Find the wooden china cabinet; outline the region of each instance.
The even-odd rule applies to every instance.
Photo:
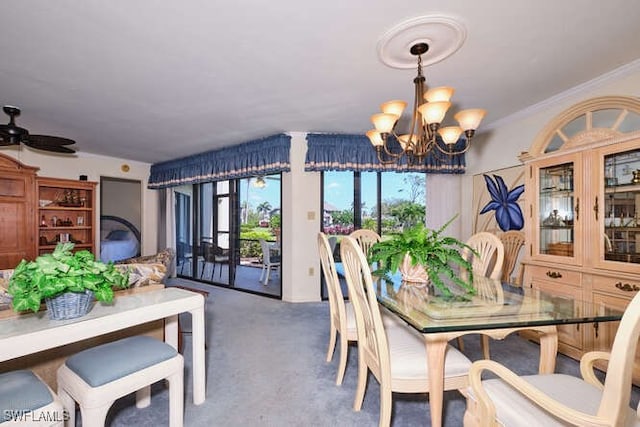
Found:
[[[36,240],[33,232],[35,225],[35,207],[36,203],[35,190],[35,179],[38,168],[27,166],[8,156],[0,154],[0,269],[10,269],[14,267],[24,258],[33,259],[36,252]]]
[[[526,241],[524,285],[554,293],[577,311],[590,311],[604,305],[624,308],[640,289],[640,99],[625,97],[604,97],[586,101],[571,108],[560,115],[543,130],[529,150],[519,157],[525,166],[525,225]],[[559,351],[577,359],[590,350],[610,350],[619,322],[559,326]],[[634,373],[634,382],[640,383],[640,352]]]

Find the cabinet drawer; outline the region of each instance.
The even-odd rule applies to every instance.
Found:
[[[531,277],[535,282],[542,281],[555,283],[555,282],[576,287],[581,286],[581,273],[579,272],[554,267],[542,266],[529,266]]]
[[[640,281],[628,280],[617,277],[593,276],[592,281],[592,286],[594,290],[602,291],[611,294],[631,299],[640,289]]]

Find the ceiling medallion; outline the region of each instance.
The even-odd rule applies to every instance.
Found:
[[[466,38],[466,28],[459,22],[452,17],[441,15],[429,15],[410,19],[395,26],[385,33],[380,39],[377,45],[378,56],[384,64],[393,68],[404,69],[414,68],[416,63],[415,56],[410,53],[411,46],[423,43],[429,45],[429,54],[423,61],[422,65],[427,66],[442,61],[457,51],[463,44]]]

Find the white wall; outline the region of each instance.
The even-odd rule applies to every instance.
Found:
[[[15,158],[27,165],[39,167],[38,176],[72,179],[79,179],[79,175],[87,175],[89,181],[100,182],[101,176],[141,181],[142,221],[141,233],[142,237],[142,254],[151,254],[157,252],[157,213],[158,199],[157,190],[146,190],[151,164],[79,152],[72,156],[48,154],[23,147],[3,147],[2,153]],[[100,209],[100,198],[98,196],[96,206],[96,224]],[[129,169],[126,173],[121,169],[124,164],[129,165]],[[99,229],[97,229],[95,239],[99,241]],[[100,191],[99,184],[96,190]]]
[[[473,175],[488,171],[520,164],[517,157],[522,151],[527,151],[539,132],[555,117],[570,107],[578,103],[595,97],[606,96],[640,96],[640,61],[637,61],[563,93],[557,95],[524,111],[518,112],[503,121],[473,142],[473,146],[467,154],[467,173],[461,176],[461,201],[460,210],[462,218],[461,231],[462,239],[471,235],[473,214],[472,205],[472,181]]]

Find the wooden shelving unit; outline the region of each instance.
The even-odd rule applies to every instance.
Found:
[[[53,251],[58,242],[70,241],[75,243],[75,249],[85,249],[97,254],[95,227],[97,223],[95,206],[96,200],[96,182],[37,177],[36,181],[38,209],[37,224],[37,255]]]

